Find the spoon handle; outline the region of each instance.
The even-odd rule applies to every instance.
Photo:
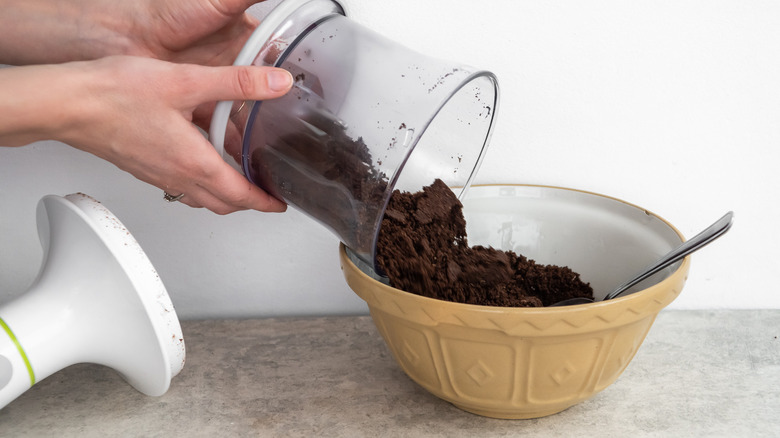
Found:
[[[633,286],[673,263],[681,259],[711,242],[718,238],[731,228],[733,221],[733,212],[730,211],[710,226],[695,236],[689,239],[654,263],[647,267],[642,273],[618,287],[604,298],[604,300],[613,299]]]

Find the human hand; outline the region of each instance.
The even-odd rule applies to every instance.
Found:
[[[264,0],[139,0],[120,2],[113,0],[0,0],[0,63],[19,65],[57,63],[95,59],[113,55],[131,55],[151,57],[174,62],[208,65],[230,65],[259,22],[245,11],[249,6]]]
[[[146,0],[139,3],[137,13],[133,14],[133,31],[125,31],[130,41],[127,53],[175,62],[217,66],[232,64],[246,41],[258,25],[258,20],[245,12],[249,7],[265,0],[164,0]],[[193,122],[208,132],[216,102],[208,102],[196,109],[193,115]]]
[[[222,100],[262,100],[276,98],[286,93],[292,85],[292,76],[284,70],[259,67],[212,67],[171,63],[147,58],[120,56],[95,61],[5,69],[0,72],[0,92],[11,86],[10,100],[0,104],[0,113],[14,115],[8,119],[0,120],[0,144],[19,145],[42,139],[59,140],[109,161],[132,175],[173,195],[184,194],[181,202],[193,207],[204,207],[222,215],[244,209],[274,212],[285,211],[286,205],[255,186],[226,163],[191,122],[193,112],[201,103]],[[14,111],[2,111],[7,104]]]
[[[246,13],[247,8],[264,0],[137,0],[126,2],[105,0],[0,0],[0,7],[4,12],[0,16],[0,63],[20,65],[58,63],[96,59],[113,55],[129,55],[149,57],[174,62],[216,66],[231,64],[257,25],[258,20]],[[193,122],[208,131],[215,102],[208,102],[196,110]]]
[[[181,63],[189,63],[214,66],[229,65],[234,61],[244,44],[258,25],[258,20],[245,12],[249,7],[265,0],[164,0],[147,0],[139,3],[138,13],[133,14],[133,31],[127,31],[130,43],[127,53]],[[215,102],[207,102],[193,112],[193,123],[205,130],[209,130]]]
[[[138,12],[132,17],[134,24],[132,33],[128,34],[131,42],[130,53],[181,63],[192,63],[204,65],[228,65],[232,63],[247,40],[258,24],[258,20],[245,12],[250,6],[264,0],[146,0],[139,3]]]

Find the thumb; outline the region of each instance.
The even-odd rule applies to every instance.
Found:
[[[292,75],[284,69],[271,67],[245,66],[228,66],[226,67],[200,67],[197,77],[194,97],[200,101],[198,103],[223,100],[265,100],[280,97],[289,91],[293,83]]]

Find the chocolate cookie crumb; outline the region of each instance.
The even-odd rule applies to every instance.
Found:
[[[466,222],[462,211],[463,205],[445,183],[437,179],[433,184],[416,193],[394,191],[382,222],[377,245],[377,264],[384,272],[393,287],[427,297],[461,303],[507,307],[534,307],[547,306],[568,298],[577,297],[593,298],[592,288],[581,280],[579,275],[567,267],[540,264],[512,251],[503,251],[481,246],[469,247],[466,232]]]

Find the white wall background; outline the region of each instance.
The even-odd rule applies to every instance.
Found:
[[[780,289],[773,282],[779,263],[780,178],[780,2],[723,0],[585,1],[345,0],[353,19],[423,53],[492,70],[500,77],[502,100],[492,145],[479,175],[477,183],[536,183],[579,188],[622,198],[662,215],[689,237],[728,210],[736,211],[735,227],[716,244],[695,255],[689,282],[673,308],[780,308]],[[42,259],[35,226],[35,206],[42,195],[84,192],[100,200],[121,219],[144,248],[163,279],[181,318],[365,313],[365,306],[344,284],[337,262],[337,240],[322,227],[294,210],[280,216],[247,211],[224,217],[163,201],[160,191],[137,181],[103,161],[55,142],[43,142],[23,148],[0,148],[0,303],[26,291]],[[261,15],[277,0],[253,9]]]

